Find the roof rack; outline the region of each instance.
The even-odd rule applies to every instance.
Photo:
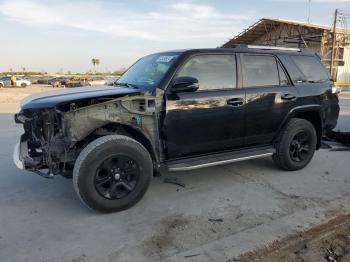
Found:
[[[297,48],[290,48],[284,47],[270,46],[254,45],[247,45],[247,48],[252,49],[260,49],[275,50],[279,50],[292,51],[301,52],[301,49]]]
[[[298,48],[294,48],[282,47],[274,46],[256,45],[252,45],[240,44],[236,44],[229,48],[240,49],[256,49],[273,50],[291,51],[298,52],[302,52],[302,50]],[[221,48],[223,47],[219,47],[217,48]]]

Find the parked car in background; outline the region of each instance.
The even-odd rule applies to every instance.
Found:
[[[0,77],[0,88],[6,87],[7,86],[11,86],[11,78],[7,76],[3,77]]]
[[[69,79],[66,77],[55,77],[57,78],[50,79],[47,83],[53,87],[65,87],[66,85],[66,81]]]
[[[26,87],[30,85],[31,85],[31,81],[22,77],[14,77],[15,80],[13,80],[14,82],[12,83],[11,77],[8,76],[0,78],[0,87],[12,86],[21,87]]]
[[[85,86],[86,84],[86,78],[78,77],[73,77],[65,81],[65,86],[68,87],[78,87]]]
[[[50,80],[54,78],[53,77],[49,77],[45,76],[46,77],[41,77],[37,80],[37,84],[46,84],[47,85]]]
[[[28,79],[31,83],[32,84],[38,84],[38,80],[42,77],[38,76],[27,76],[26,79]]]
[[[17,78],[15,81],[14,85],[18,87],[26,87],[31,85],[31,81],[27,80],[29,79],[21,78]]]
[[[107,84],[107,80],[105,78],[101,77],[93,77],[89,79],[87,79],[84,83],[85,85],[92,86],[98,86],[105,85]]]

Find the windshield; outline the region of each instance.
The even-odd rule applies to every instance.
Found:
[[[130,86],[150,90],[156,88],[167,72],[177,59],[180,53],[163,53],[161,54],[157,54],[151,55],[144,57],[139,60],[126,71],[118,80],[115,84]]]

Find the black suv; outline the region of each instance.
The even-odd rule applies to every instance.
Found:
[[[285,170],[297,170],[306,166],[320,146],[322,134],[336,126],[339,111],[338,94],[318,55],[294,49],[240,45],[230,49],[202,49],[164,52],[150,55],[139,60],[126,71],[113,87],[85,88],[57,91],[40,97],[36,96],[28,98],[22,102],[21,111],[15,115],[15,121],[24,125],[24,132],[14,150],[14,161],[19,168],[35,172],[44,177],[50,178],[58,174],[73,178],[74,187],[79,197],[88,207],[105,212],[124,210],[139,201],[146,192],[152,176],[164,168],[170,171],[182,171],[272,155],[276,165]]]

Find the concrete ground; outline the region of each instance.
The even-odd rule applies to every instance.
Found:
[[[75,262],[100,261],[222,261],[289,235],[330,219],[342,213],[350,213],[350,151],[332,151],[328,149],[319,150],[308,167],[298,172],[284,172],[277,169],[270,158],[265,158],[187,172],[169,173],[159,178],[154,178],[150,187],[144,198],[134,207],[123,212],[105,215],[93,212],[81,204],[74,191],[71,180],[60,177],[48,180],[31,173],[17,170],[12,162],[12,149],[22,131],[20,127],[13,123],[13,112],[16,108],[16,103],[0,104],[0,146],[0,261],[5,262],[28,261],[70,261]],[[350,95],[343,94],[341,99],[342,113],[339,126],[350,128]],[[176,177],[186,185],[184,188],[163,182],[164,177]]]

